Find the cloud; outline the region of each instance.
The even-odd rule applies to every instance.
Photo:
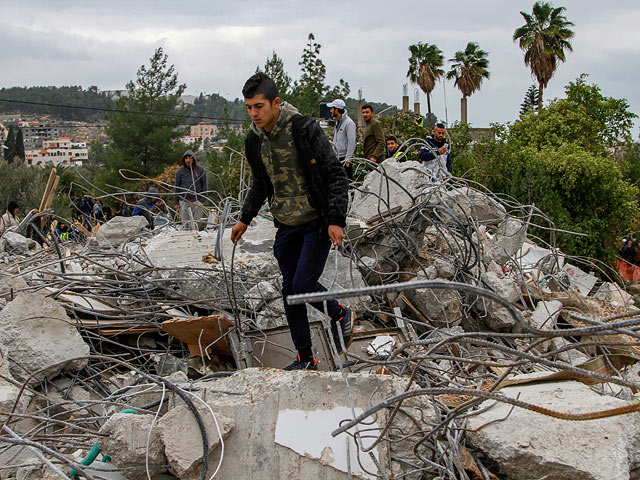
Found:
[[[489,52],[491,77],[469,100],[469,119],[481,127],[493,121],[507,121],[515,119],[527,87],[534,81],[511,34],[523,22],[520,10],[531,11],[532,0],[463,0],[440,4],[402,0],[389,1],[371,0],[304,2],[291,0],[239,1],[196,0],[181,6],[170,0],[156,0],[96,2],[28,0],[4,4],[0,25],[0,43],[11,46],[0,50],[3,71],[0,86],[27,85],[97,85],[103,89],[123,88],[158,46],[163,46],[189,93],[218,93],[231,98],[239,96],[242,83],[276,50],[291,77],[299,78],[299,59],[310,31],[322,46],[321,57],[327,68],[327,83],[335,85],[341,77],[350,83],[354,97],[361,87],[367,99],[399,104],[408,66],[408,45],[421,41],[438,44],[448,59],[472,40]],[[605,95],[627,98],[633,110],[640,111],[640,95],[635,84],[639,69],[634,60],[640,48],[640,35],[636,26],[640,21],[640,7],[635,0],[618,0],[603,7],[599,0],[563,0],[567,18],[575,23],[574,52],[568,55],[566,64],[560,65],[544,96],[548,99],[562,95],[564,86],[583,72],[590,73],[590,81],[598,83]],[[433,108],[440,117],[459,119],[459,93],[450,82],[438,85],[433,93]],[[422,110],[426,110],[425,98],[421,92]]]

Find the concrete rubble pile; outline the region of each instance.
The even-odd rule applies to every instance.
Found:
[[[286,325],[278,266],[271,252],[275,229],[267,211],[257,218],[236,247],[229,240],[229,229],[236,217],[227,204],[216,205],[217,221],[202,232],[183,231],[170,223],[149,233],[140,217],[115,217],[85,242],[72,241],[45,249],[13,234],[0,244],[0,478],[143,478],[496,479],[640,479],[640,441],[638,351],[639,299],[622,288],[614,273],[596,262],[569,257],[536,237],[553,226],[536,208],[507,201],[456,178],[434,183],[420,164],[387,159],[352,189],[345,249],[331,252],[321,281],[330,291],[324,295],[353,306],[357,313],[354,341],[345,353],[337,356],[325,313],[309,308],[315,353],[321,372],[280,370],[295,354]]]

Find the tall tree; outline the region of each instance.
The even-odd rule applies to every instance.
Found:
[[[553,7],[550,3],[538,1],[534,4],[532,14],[520,12],[525,20],[525,24],[514,31],[513,39],[525,53],[524,58],[525,64],[531,68],[532,74],[538,81],[538,111],[542,110],[543,92],[556,70],[559,62],[566,61],[565,50],[573,51],[569,40],[575,35],[570,27],[574,26],[563,14],[565,7]]]
[[[530,85],[526,93],[522,105],[521,103],[520,116],[524,116],[527,112],[532,111],[536,109],[538,105],[538,90],[535,85]]]
[[[452,59],[448,60],[452,63],[452,68],[447,74],[448,79],[455,79],[454,83],[460,90],[463,96],[461,100],[461,123],[468,124],[467,109],[467,99],[470,95],[479,90],[483,80],[490,77],[488,56],[487,52],[480,49],[477,43],[469,42],[464,51],[457,51]]]
[[[25,154],[24,141],[23,132],[21,128],[20,127],[16,133],[15,140],[15,152],[17,157],[24,161],[25,159]]]
[[[273,79],[278,88],[281,98],[286,100],[291,91],[292,81],[291,77],[285,72],[283,61],[273,49],[271,58],[267,59],[264,66],[263,72]],[[261,71],[259,67],[256,71]]]
[[[301,76],[299,81],[294,82],[293,92],[292,96],[296,106],[301,112],[308,115],[312,115],[316,114],[320,101],[324,96],[328,89],[324,82],[326,77],[326,68],[320,57],[320,51],[321,45],[315,41],[315,36],[310,33],[299,64],[301,68]]]
[[[409,68],[407,76],[412,83],[417,83],[427,97],[428,118],[431,118],[431,111],[430,94],[435,86],[435,82],[443,76],[445,72],[441,68],[444,63],[443,53],[436,45],[419,42],[420,43],[408,47],[411,54],[409,58]]]
[[[7,136],[3,145],[4,158],[8,163],[12,163],[16,156],[16,133],[14,125],[9,125],[8,130]]]
[[[168,66],[167,57],[160,46],[150,59],[149,67],[142,65],[137,72],[137,80],[127,83],[127,94],[116,101],[116,111],[107,115],[108,122],[107,133],[112,141],[108,146],[104,171],[100,177],[104,183],[112,182],[122,185],[122,180],[117,172],[121,169],[130,169],[146,176],[157,175],[168,163],[177,162],[184,146],[176,140],[183,134],[178,127],[183,124],[186,110],[178,111],[180,97],[186,88],[186,84],[179,84],[173,65]]]
[[[299,109],[301,113],[308,115],[317,115],[320,101],[328,99],[330,95],[332,100],[338,97],[346,98],[350,90],[349,84],[342,79],[339,80],[339,84],[332,88],[325,84],[326,74],[326,68],[320,57],[320,51],[321,45],[316,42],[313,33],[310,33],[299,64],[301,67],[301,76],[299,80],[294,82],[291,95],[292,103]]]

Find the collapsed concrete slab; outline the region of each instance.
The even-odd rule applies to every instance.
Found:
[[[115,248],[131,240],[141,234],[144,230],[148,223],[145,217],[141,216],[124,217],[116,216],[100,227],[98,231],[94,232],[90,240],[90,244],[96,245],[100,248]]]
[[[478,190],[468,187],[460,187],[442,193],[440,198],[442,203],[452,211],[456,217],[465,224],[468,217],[482,224],[494,224],[502,222],[506,215],[506,209],[492,197]]]
[[[498,466],[502,478],[513,480],[528,478],[552,478],[556,480],[628,480],[632,463],[638,459],[637,451],[640,439],[640,418],[636,413],[586,421],[571,421],[555,418],[525,409],[511,406],[505,403],[498,403],[493,407],[469,419],[467,437],[471,444]],[[611,397],[599,395],[583,384],[570,381],[558,383],[543,383],[503,388],[500,392],[504,395],[559,412],[576,413],[594,412],[624,406],[627,402]],[[493,400],[484,403],[489,405]]]
[[[422,165],[412,162],[399,162],[394,159],[388,159],[378,165],[378,170],[372,172],[367,175],[361,187],[355,190],[349,213],[349,217],[367,222],[374,218],[383,217],[392,211],[403,211],[413,206],[415,197],[422,193],[430,184],[426,170]]]
[[[228,418],[236,424],[225,441],[225,453],[218,471],[219,478],[242,478],[248,480],[283,478],[320,478],[324,480],[369,479],[377,478],[375,465],[368,454],[357,452],[352,438],[343,434],[333,438],[330,433],[343,419],[351,417],[351,400],[357,415],[379,400],[405,390],[408,380],[382,375],[359,374],[348,376],[348,387],[340,373],[296,371],[290,372],[280,370],[249,368],[241,371],[230,377],[202,383],[203,390],[198,394],[217,414]],[[372,449],[372,453],[390,478],[406,471],[400,462],[391,465],[390,456],[410,457],[409,446],[400,438],[389,451],[385,442]],[[371,438],[384,424],[388,412],[381,410],[367,427],[367,434],[363,439],[365,446],[370,444]],[[209,462],[209,475],[218,468],[221,449],[217,449]],[[421,410],[420,418],[427,424],[434,419],[432,408]],[[403,404],[407,412],[413,412],[415,398]],[[173,396],[170,401],[181,405],[181,400]],[[363,472],[364,467],[373,474]]]
[[[4,326],[0,331],[0,342],[6,346],[11,360],[11,372],[14,377],[23,381],[29,378],[31,383],[37,383],[54,377],[64,369],[76,370],[84,367],[87,363],[86,357],[90,350],[88,345],[84,342],[63,308],[55,300],[31,293],[22,293],[0,312],[0,324]],[[41,371],[34,376],[30,374]]]
[[[7,231],[0,238],[0,251],[18,255],[24,255],[27,253],[37,245],[34,241],[12,231]]]

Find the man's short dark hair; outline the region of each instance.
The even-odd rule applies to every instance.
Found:
[[[435,128],[440,128],[445,129],[445,125],[443,123],[439,122],[437,124],[436,122]]]
[[[371,111],[375,113],[374,109],[373,108],[370,104],[366,104],[362,106],[361,109],[362,110],[366,109],[370,109]]]
[[[277,97],[279,97],[279,93],[278,88],[273,80],[267,75],[264,73],[260,72],[251,76],[245,83],[242,91],[244,98],[252,98],[258,94],[263,94],[265,98],[271,102]]]
[[[385,141],[386,142],[390,140],[392,140],[396,142],[397,143],[399,143],[397,137],[393,135],[391,135],[387,137]]]
[[[336,108],[336,109],[342,116],[345,112],[345,109],[344,108],[340,109],[342,108]]]

